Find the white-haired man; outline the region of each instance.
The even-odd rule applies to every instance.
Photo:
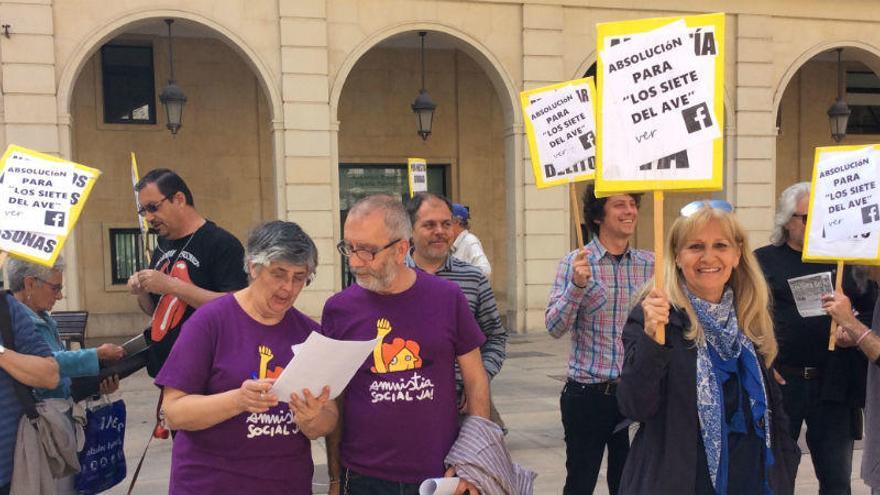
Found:
[[[865,360],[856,349],[839,347],[833,353],[827,350],[831,320],[828,316],[802,317],[798,312],[788,279],[827,271],[835,272],[834,265],[801,262],[808,212],[810,184],[802,181],[784,190],[779,200],[770,245],[757,249],[755,254],[763,270],[772,294],[774,326],[779,350],[774,366],[775,375],[782,386],[784,408],[790,417],[790,434],[797,441],[804,421],[807,426],[806,438],[822,495],[849,494],[854,440],[860,436],[861,422],[860,411],[865,399]],[[870,326],[877,291],[871,282],[860,290],[848,268],[844,275],[844,290],[860,313],[859,320]]]

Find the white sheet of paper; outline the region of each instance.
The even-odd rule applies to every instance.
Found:
[[[793,278],[788,280],[799,314],[803,317],[823,316],[827,314],[822,308],[821,295],[828,294],[834,292],[830,272],[823,272],[815,274]]]
[[[457,486],[459,481],[459,477],[449,477],[447,478],[438,478],[428,479],[422,482],[419,488],[419,495],[453,495]]]
[[[376,339],[368,341],[342,341],[329,338],[313,331],[303,344],[293,346],[294,356],[270,389],[281,401],[287,401],[294,390],[299,396],[306,388],[315,396],[319,396],[324,386],[330,386],[330,399],[334,399],[340,395],[363,362],[369,355],[377,343]]]

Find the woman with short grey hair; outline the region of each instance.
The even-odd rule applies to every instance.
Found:
[[[79,377],[97,377],[100,372],[100,363],[109,363],[124,357],[124,349],[118,345],[106,343],[94,348],[75,350],[66,350],[60,338],[57,322],[50,313],[56,302],[62,298],[64,262],[60,255],[51,268],[12,257],[5,266],[12,294],[24,307],[37,332],[48,345],[59,365],[60,381],[54,389],[34,389],[36,399],[63,412],[71,411],[72,402],[71,379]],[[73,475],[57,480],[57,492],[63,495],[75,493]],[[101,393],[111,393],[118,389],[118,377],[111,377],[104,380],[100,386]],[[71,417],[69,434],[75,435],[77,426]]]
[[[292,347],[305,341],[309,334],[320,326],[291,306],[315,273],[318,256],[314,242],[296,223],[272,220],[259,226],[250,235],[247,245],[245,269],[249,276],[249,287],[201,306],[184,325],[168,359],[156,379],[158,385],[164,387],[162,410],[169,427],[178,431],[174,444],[169,493],[221,493],[310,494],[313,469],[310,440],[327,434],[335,427],[338,413],[326,387],[317,398],[305,390],[303,396],[277,397],[270,391],[272,384],[293,356]]]

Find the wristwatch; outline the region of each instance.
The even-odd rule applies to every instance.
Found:
[[[5,353],[6,349],[1,343],[0,345],[0,356],[1,356]]]

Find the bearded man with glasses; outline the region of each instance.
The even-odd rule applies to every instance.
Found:
[[[459,432],[454,364],[459,363],[469,414],[489,418],[489,388],[487,375],[481,360],[480,347],[485,339],[464,295],[455,283],[406,266],[412,232],[409,216],[399,199],[386,195],[373,195],[358,201],[350,210],[345,222],[343,240],[336,247],[346,258],[357,283],[328,299],[322,315],[322,332],[333,339],[366,341],[379,337],[373,354],[363,363],[346,389],[337,400],[340,417],[337,428],[327,439],[328,466],[330,477],[330,493],[417,494],[422,480],[454,474],[445,469],[444,460]],[[459,488],[476,492],[472,485],[461,480]]]
[[[862,421],[861,410],[865,402],[866,361],[856,348],[840,345],[832,352],[827,351],[831,321],[829,316],[804,317],[799,314],[788,280],[822,272],[836,272],[835,264],[803,263],[802,257],[808,212],[810,182],[801,182],[784,189],[778,201],[770,245],[757,249],[754,254],[762,268],[772,295],[772,314],[779,351],[774,364],[774,376],[781,386],[784,408],[790,419],[789,433],[797,442],[804,422],[807,426],[806,439],[820,488],[818,492],[824,495],[851,494],[850,485],[854,440],[861,438]],[[858,312],[858,319],[867,326],[871,325],[874,303],[877,296],[877,286],[865,276],[856,278],[853,269],[846,267],[843,279],[843,289]]]

